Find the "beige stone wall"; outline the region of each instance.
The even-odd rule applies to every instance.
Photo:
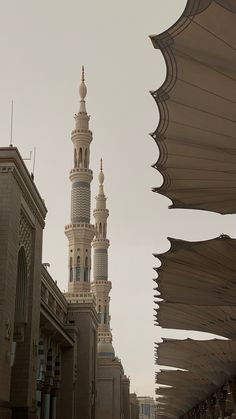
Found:
[[[130,419],[139,419],[139,407],[137,397],[135,393],[130,393]]]
[[[74,419],[95,419],[95,406],[96,384],[97,358],[96,359],[97,351],[97,328],[98,320],[94,303],[79,303],[77,304],[70,304],[68,311],[68,319],[79,331],[76,354],[77,376],[74,386]]]
[[[37,347],[39,335],[41,265],[42,240],[42,231],[46,209],[31,179],[17,150],[13,148],[0,149],[0,194],[1,198],[0,211],[0,337],[0,419],[8,418],[12,410],[12,418],[36,418],[36,381],[37,359]],[[18,256],[21,247],[25,256],[24,263],[25,269],[22,277],[24,282],[24,295],[22,291],[22,287],[16,286],[19,281],[18,264]],[[16,300],[21,302],[22,310],[15,311],[15,304]],[[15,348],[13,357],[13,348]]]
[[[122,408],[123,418],[126,419],[130,419],[130,401],[129,392],[130,382],[128,378],[124,375],[122,378],[121,384],[122,386]]]
[[[122,366],[119,360],[116,358],[114,359],[98,359],[98,368],[97,389],[96,412],[96,419],[121,419],[122,393],[122,385],[121,381],[123,372]]]
[[[16,289],[17,262],[18,248],[19,221],[20,217],[20,191],[18,186],[14,179],[12,172],[0,172],[0,194],[1,198],[0,211],[0,297],[0,375],[0,417],[4,419],[9,417],[7,411],[10,406],[10,401],[11,353],[14,322],[15,293]]]

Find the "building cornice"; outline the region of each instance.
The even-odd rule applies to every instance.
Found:
[[[46,216],[47,210],[44,201],[41,197],[37,188],[33,181],[23,160],[17,148],[15,147],[8,147],[2,148],[1,146],[0,151],[0,173],[2,174],[11,172],[19,185],[23,195],[24,199],[29,206],[32,212],[37,218],[41,226],[44,227],[45,223],[44,221]]]

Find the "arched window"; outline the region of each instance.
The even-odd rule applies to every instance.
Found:
[[[26,304],[27,282],[27,264],[25,250],[23,246],[22,246],[19,251],[18,256],[17,279],[16,289],[15,310],[15,321],[21,323],[27,322],[26,321]]]
[[[80,279],[80,257],[78,254],[77,258],[76,273],[76,281],[79,281]]]
[[[46,370],[46,374],[48,377],[52,377],[53,373],[53,359],[52,348],[49,348],[49,349],[47,353],[47,357]]]
[[[99,305],[98,310],[99,314],[101,311],[101,305]]]
[[[44,381],[45,367],[45,360],[44,345],[44,341],[42,337],[40,337],[38,345],[38,363],[37,376],[37,380],[42,381]]]
[[[88,166],[88,162],[87,149],[85,151],[84,163],[84,167],[87,168]]]
[[[77,165],[77,152],[75,148],[74,150],[74,166],[76,169]]]
[[[103,238],[106,238],[106,224],[104,224],[103,227]]]
[[[99,223],[99,238],[103,237],[102,236],[102,225],[103,224]]]
[[[54,377],[56,381],[59,381],[60,379],[60,355],[58,354],[55,359],[54,368]]]
[[[88,282],[89,278],[88,277],[88,256],[85,257],[85,261],[84,276],[84,281],[87,282]]]
[[[78,164],[79,162],[78,166],[81,167],[82,167],[82,160],[83,162],[82,155],[82,148],[80,148],[79,151],[79,159]]]
[[[72,261],[72,257],[70,257],[69,266],[69,279],[71,283],[73,280],[73,274]]]

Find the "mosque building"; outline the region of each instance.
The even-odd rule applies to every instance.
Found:
[[[0,213],[0,399],[0,419],[130,419],[129,380],[126,376],[121,362],[115,355],[110,327],[109,307],[111,283],[108,279],[108,258],[107,219],[109,214],[103,188],[104,176],[101,162],[99,178],[99,190],[94,211],[95,226],[90,221],[91,192],[89,187],[94,175],[89,167],[91,135],[85,101],[87,90],[82,69],[82,78],[80,88],[80,106],[75,118],[75,127],[70,136],[74,146],[73,157],[74,164],[69,176],[71,183],[71,219],[65,230],[69,245],[68,264],[68,291],[63,294],[47,270],[47,264],[42,264],[42,247],[43,231],[47,209],[17,148],[12,146],[0,149],[0,194],[1,198]],[[94,279],[91,283],[91,255],[93,249]]]

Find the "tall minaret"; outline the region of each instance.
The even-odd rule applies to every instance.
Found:
[[[106,207],[106,198],[104,194],[103,184],[104,182],[104,175],[102,165],[102,159],[99,176],[99,192],[96,198],[96,208],[93,213],[95,220],[95,236],[92,242],[92,246],[94,251],[93,267],[94,273],[94,280],[91,284],[93,292],[96,298],[97,311],[99,316],[98,337],[98,357],[115,358],[114,350],[112,344],[112,336],[110,326],[109,304],[110,300],[109,293],[111,289],[111,283],[108,279],[108,253],[109,241],[107,238],[107,219],[109,215],[109,211]]]
[[[89,169],[90,151],[90,144],[92,140],[92,133],[89,129],[89,117],[86,110],[85,98],[87,93],[87,90],[84,79],[84,67],[82,67],[82,76],[79,90],[80,98],[80,104],[79,111],[75,116],[75,128],[70,135],[74,146],[74,167],[70,172],[69,178],[72,184],[71,203],[71,223],[65,226],[65,233],[69,242],[69,252],[68,263],[69,271],[68,292],[65,297],[71,302],[80,302],[89,297],[90,289],[91,253],[91,242],[94,236],[94,226],[90,224],[90,184],[93,177],[93,172]]]

